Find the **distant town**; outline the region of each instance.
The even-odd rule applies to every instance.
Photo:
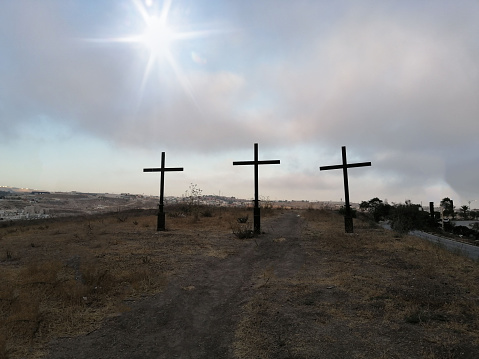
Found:
[[[96,214],[137,209],[157,209],[159,199],[158,196],[149,196],[126,193],[115,194],[105,193],[86,193],[73,191],[69,192],[54,192],[12,187],[0,186],[0,221],[41,219],[46,218]],[[325,202],[301,200],[296,201],[286,200],[274,201],[263,197],[261,205],[281,208],[321,208],[328,207],[337,210],[343,203],[341,202]],[[247,207],[252,205],[252,200],[218,195],[202,195],[195,198],[200,204],[205,205],[228,207]],[[190,200],[188,196],[175,197],[171,196],[165,198],[165,205],[180,204]]]

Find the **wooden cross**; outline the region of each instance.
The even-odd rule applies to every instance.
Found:
[[[346,233],[353,233],[353,221],[351,211],[351,207],[349,201],[349,197],[348,174],[347,169],[349,168],[358,167],[371,166],[371,162],[367,162],[348,164],[346,157],[346,147],[342,145],[342,164],[340,165],[324,166],[320,167],[320,171],[326,170],[343,169],[344,186],[345,194],[345,227]]]
[[[163,210],[164,204],[164,173],[168,171],[183,171],[183,168],[165,168],[165,152],[162,152],[161,163],[161,168],[147,168],[143,169],[143,172],[160,172],[160,197],[158,217],[157,227],[157,231],[165,231],[165,214]]]
[[[233,165],[254,165],[254,181],[255,189],[254,212],[254,231],[257,235],[261,233],[260,228],[260,212],[258,194],[258,165],[269,164],[280,164],[280,160],[268,160],[258,161],[258,145],[256,142],[254,145],[254,161],[237,161],[233,162]]]

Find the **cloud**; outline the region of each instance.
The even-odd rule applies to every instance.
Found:
[[[367,27],[349,26],[338,30],[326,45],[322,45],[310,56],[312,64],[303,68],[281,72],[289,74],[278,79],[277,89],[291,89],[286,93],[291,115],[298,117],[299,121],[291,121],[291,133],[302,134],[302,140],[308,141],[318,133],[326,142],[340,138],[349,143],[364,143],[384,145],[382,137],[386,137],[389,146],[421,149],[438,146],[434,141],[445,141],[449,134],[459,133],[452,141],[460,141],[461,135],[471,137],[470,128],[478,126],[474,118],[479,106],[472,95],[478,92],[478,83],[469,80],[465,75],[465,68],[471,68],[473,57],[460,64],[456,63],[459,50],[450,51],[458,47],[455,43],[444,43],[444,38],[431,38],[421,34],[419,29],[404,28],[388,20],[369,19]],[[458,123],[465,125],[456,129]]]
[[[7,82],[11,93],[8,103],[13,104],[24,118],[40,112],[77,125],[94,134],[123,144],[144,145],[164,132],[179,135],[191,131],[187,146],[206,150],[240,142],[249,137],[278,141],[344,143],[361,146],[366,143],[377,150],[385,146],[422,150],[436,148],[437,142],[470,140],[474,129],[479,127],[474,117],[479,109],[476,96],[479,91],[479,82],[471,80],[470,70],[476,70],[477,54],[471,53],[467,38],[461,29],[452,34],[440,24],[423,24],[421,18],[410,20],[407,14],[393,15],[389,8],[367,14],[353,10],[330,26],[327,32],[300,42],[298,47],[292,47],[293,40],[304,37],[317,19],[304,10],[307,3],[302,2],[293,12],[289,6],[276,7],[272,21],[275,29],[285,22],[286,13],[296,28],[284,28],[285,44],[274,42],[268,47],[273,55],[266,58],[267,66],[251,63],[252,68],[242,74],[234,71],[185,70],[184,75],[192,93],[185,93],[172,75],[160,75],[158,84],[155,77],[149,80],[149,86],[158,86],[151,94],[140,93],[142,65],[131,49],[112,46],[101,48],[70,39],[74,30],[58,16],[38,5],[23,17],[22,31],[13,36],[24,45],[14,57],[23,59],[12,73],[23,73],[21,78],[10,78]],[[213,138],[229,137],[215,146]],[[278,55],[280,46],[285,46],[285,51]],[[20,103],[27,97],[28,105]],[[258,40],[258,46],[267,45]],[[165,142],[176,142],[165,138]]]
[[[89,42],[82,39],[107,35],[119,36],[132,29],[132,15],[123,21],[118,18],[126,5],[115,7],[56,1],[5,2],[0,17],[0,44],[3,56],[0,60],[0,135],[3,141],[15,141],[27,127],[40,133],[56,126],[65,134],[80,133],[121,148],[146,149],[167,149],[208,155],[247,147],[258,141],[264,147],[302,152],[315,148],[322,163],[339,158],[340,146],[346,145],[352,161],[373,161],[372,174],[384,182],[384,191],[394,191],[393,186],[419,192],[426,186],[454,191],[464,198],[474,197],[479,177],[474,146],[479,128],[477,117],[479,110],[479,40],[478,5],[472,2],[354,1],[325,2],[300,0],[291,2],[263,1],[242,1],[222,3],[221,10],[211,11],[216,20],[226,17],[231,27],[242,30],[192,43],[182,43],[183,51],[174,52],[177,67],[173,68],[165,63],[153,67],[149,77],[144,78],[149,54],[137,46]],[[314,187],[316,173],[304,172],[309,163],[295,168],[301,175],[290,177],[281,173],[282,181],[290,188],[298,188],[299,182]],[[79,20],[77,14],[93,10],[94,18]],[[48,119],[46,125],[31,127],[40,118]],[[329,188],[328,183],[320,182],[322,187]]]
[[[269,76],[272,89],[278,89],[286,113],[288,130],[297,142],[320,142],[327,146],[347,145],[366,157],[388,153],[396,163],[374,162],[373,166],[379,167],[378,174],[387,181],[404,178],[404,182],[426,185],[446,180],[454,191],[461,192],[461,188],[473,191],[473,185],[467,186],[448,174],[452,171],[459,177],[468,179],[469,184],[479,181],[479,175],[469,169],[473,161],[463,166],[458,159],[465,156],[464,147],[476,139],[479,128],[477,119],[479,84],[477,73],[477,40],[474,34],[478,29],[474,17],[467,14],[467,9],[461,8],[444,21],[444,17],[425,19],[422,15],[410,17],[410,13],[377,10],[369,14],[365,11],[353,12],[334,25],[328,36],[311,39],[308,49],[297,52],[295,58],[302,57],[301,66],[293,67],[289,64],[300,62],[286,58],[271,69]],[[457,26],[454,21],[460,21],[464,26]],[[410,158],[405,162],[400,160]]]
[[[197,52],[193,51],[191,53],[192,60],[196,63],[203,65],[207,63],[207,60],[199,54]]]

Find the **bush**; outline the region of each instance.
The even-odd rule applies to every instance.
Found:
[[[384,220],[389,216],[391,209],[391,205],[388,204],[387,201],[385,202],[376,197],[367,202],[363,201],[360,205],[360,210],[365,210],[372,216],[374,221],[377,222]]]
[[[214,215],[213,210],[209,207],[207,207],[202,210],[201,215],[204,217],[213,217]]]
[[[237,219],[238,223],[246,223],[248,220],[248,215],[244,216],[246,217],[238,217]]]
[[[400,233],[407,233],[413,230],[420,230],[425,228],[429,226],[430,221],[430,217],[428,213],[423,211],[421,206],[416,204],[412,204],[410,201],[406,201],[405,204],[398,204],[392,207],[391,212],[389,217],[391,221],[391,228],[396,231]]]
[[[345,206],[341,206],[339,210],[339,214],[344,215],[346,214],[346,211]],[[351,216],[352,218],[356,218],[356,213],[357,211],[353,208],[350,209]]]
[[[231,227],[233,233],[238,239],[242,239],[253,238],[254,236],[254,231],[253,231],[251,223],[247,223],[241,222],[243,223],[232,224]]]

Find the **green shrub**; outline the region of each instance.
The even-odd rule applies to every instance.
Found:
[[[407,201],[403,204],[397,204],[392,207],[390,212],[391,228],[396,231],[400,233],[407,233],[413,230],[420,230],[424,229],[428,226],[430,221],[430,217],[428,213],[422,210],[421,206],[417,204],[413,204],[409,201]]]

